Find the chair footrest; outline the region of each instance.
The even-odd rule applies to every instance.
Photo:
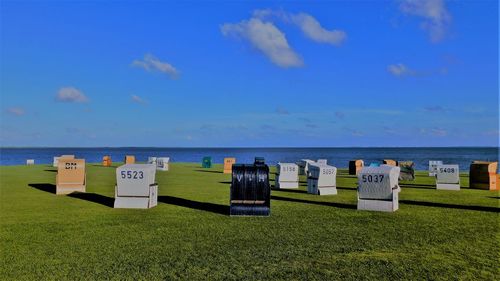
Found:
[[[230,203],[234,204],[238,204],[255,205],[263,204],[266,202],[263,200],[231,200]]]
[[[270,208],[266,206],[255,206],[257,205],[249,206],[241,205],[237,205],[235,206],[231,206],[230,209],[230,215],[233,216],[269,216],[270,214]]]

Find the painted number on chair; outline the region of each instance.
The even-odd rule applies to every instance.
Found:
[[[124,179],[143,179],[144,177],[143,171],[121,171],[121,178]]]
[[[441,173],[455,173],[455,169],[453,168],[440,168],[439,171]]]
[[[362,180],[363,182],[376,183],[381,183],[383,181],[384,177],[384,175],[362,175]]]
[[[65,169],[70,170],[77,169],[77,163],[73,162],[68,162],[66,163],[65,164]]]
[[[322,172],[323,175],[330,175],[334,174],[334,170],[332,169],[324,169]]]

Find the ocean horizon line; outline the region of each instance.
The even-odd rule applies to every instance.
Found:
[[[183,146],[0,146],[0,149],[43,149],[66,148],[74,148],[78,149],[85,148],[97,148],[126,149],[139,149],[143,148],[148,149],[152,148],[157,149],[337,149],[342,148],[351,149],[364,148],[362,149],[371,148],[444,148],[500,148],[500,146],[254,146],[229,146],[225,147],[223,146],[196,146],[191,147]]]

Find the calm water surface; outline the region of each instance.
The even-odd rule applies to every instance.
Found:
[[[340,168],[348,167],[348,161],[352,159],[363,159],[365,163],[380,162],[384,159],[407,160],[414,161],[418,170],[427,170],[429,160],[441,160],[445,163],[454,164],[459,164],[462,171],[468,170],[471,160],[499,161],[499,149],[494,147],[488,148],[480,148],[468,147],[466,148],[0,148],[0,165],[22,165],[26,163],[26,159],[34,159],[36,164],[51,164],[54,156],[65,154],[73,154],[80,158],[84,158],[88,162],[100,162],[103,155],[110,155],[113,161],[123,161],[124,155],[135,155],[137,161],[147,161],[148,156],[169,157],[174,162],[200,162],[203,156],[211,156],[215,163],[222,163],[224,157],[236,157],[238,163],[252,163],[255,156],[264,156],[267,164],[274,165],[279,162],[295,162],[300,159],[305,158],[314,160],[322,158],[327,159],[330,164]]]

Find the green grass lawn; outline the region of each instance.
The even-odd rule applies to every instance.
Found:
[[[272,191],[271,217],[228,217],[230,174],[222,174],[222,164],[210,169],[202,169],[198,163],[172,163],[168,172],[156,172],[159,185],[159,206],[147,210],[113,209],[115,176],[115,168],[87,164],[87,194],[54,195],[55,169],[48,165],[0,167],[0,280],[46,279],[114,279],[253,280],[328,280],[337,279],[360,280],[441,279],[500,280],[499,193],[484,190],[438,191],[434,189],[434,179],[419,171],[415,182],[403,184],[400,196],[400,209],[394,213],[356,211],[355,177],[340,169],[337,177],[338,195],[320,197],[305,193],[305,178],[301,178],[301,190]],[[464,174],[461,179],[463,187],[468,187],[468,177]]]

